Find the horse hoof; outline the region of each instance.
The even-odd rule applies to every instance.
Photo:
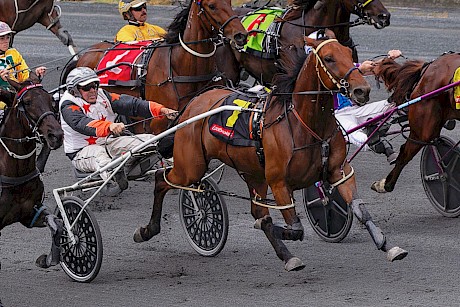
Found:
[[[386,179],[385,178],[379,181],[375,181],[371,186],[371,189],[379,193],[384,193],[388,192],[384,189]]]
[[[288,271],[298,271],[303,269],[304,267],[305,269],[305,265],[299,258],[295,257],[293,257],[287,261],[285,265],[285,270]]]
[[[405,250],[397,246],[392,248],[387,252],[387,259],[391,262],[395,261],[396,260],[401,260],[405,258],[407,256],[408,252]]]
[[[36,266],[37,266],[41,268],[49,268],[51,265],[48,260],[48,256],[47,254],[43,254],[37,258],[36,261]]]
[[[133,240],[137,243],[140,243],[145,242],[145,241],[142,236],[141,231],[142,227],[138,227],[140,228],[137,228],[133,236]]]

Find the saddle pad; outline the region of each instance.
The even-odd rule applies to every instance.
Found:
[[[459,110],[460,108],[460,86],[456,86],[454,89],[454,96],[456,104],[456,109]],[[458,68],[457,68],[454,74],[453,82],[455,82],[460,81],[460,67]]]
[[[209,129],[211,134],[220,140],[235,146],[256,146],[257,141],[253,140],[250,131],[250,126],[252,123],[250,122],[251,112],[229,111],[224,111],[213,115],[209,119]],[[255,97],[251,97],[238,93],[234,93],[225,99],[221,105],[235,105],[247,108],[248,107],[255,104],[259,99]]]
[[[271,8],[269,9],[261,9],[249,14],[244,17],[242,21],[243,26],[248,30],[246,31],[255,30],[260,30],[260,33],[251,33],[248,37],[247,43],[244,47],[244,51],[263,57],[268,57],[266,54],[276,53],[276,50],[274,51],[266,47],[268,46],[267,41],[273,38],[271,34],[278,34],[276,33],[272,33],[272,25],[274,22],[275,18],[282,16],[286,10],[279,8]]]
[[[97,66],[97,71],[110,67],[114,67],[111,69],[103,72],[99,74],[100,84],[105,86],[109,84],[109,80],[127,81],[131,80],[132,72],[132,65],[116,65],[120,63],[125,63],[134,64],[137,60],[145,51],[145,47],[151,45],[153,41],[138,41],[140,42],[118,43],[112,48],[106,51],[104,55]]]

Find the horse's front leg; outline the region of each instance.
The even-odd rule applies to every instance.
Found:
[[[354,214],[359,221],[365,226],[378,249],[387,253],[387,258],[389,261],[400,260],[406,256],[408,252],[397,246],[390,245],[384,233],[374,222],[370,214],[367,210],[362,199],[359,199],[356,187],[355,175],[337,187],[339,192],[342,197],[351,207]]]
[[[60,251],[61,253],[60,244],[60,240],[62,236],[64,228],[64,224],[63,221],[53,214],[49,213],[47,209],[44,209],[41,213],[36,223],[31,223],[30,227],[42,227],[46,226],[50,229],[52,241],[50,253],[39,256],[36,261],[36,265],[41,268],[48,268],[51,266],[57,265],[60,261]]]
[[[294,208],[284,209],[282,211],[283,216],[287,224],[287,227],[274,224],[271,217],[268,214],[268,209],[259,205],[252,203],[252,213],[256,221],[254,227],[263,230],[266,236],[273,247],[277,255],[285,264],[285,268],[287,271],[300,270],[306,267],[298,257],[293,256],[282,241],[283,240],[303,240],[304,234],[304,230],[299,218],[297,216]],[[292,198],[286,186],[284,185],[277,186],[273,184],[272,189],[277,204],[282,205],[288,205],[292,203]],[[265,190],[260,189],[266,193],[259,192],[261,197],[265,199],[266,195],[267,186],[265,183]],[[251,190],[252,197],[254,196]]]
[[[57,11],[55,6],[52,10],[50,17],[48,14],[48,12],[44,13],[38,21],[38,22],[44,26],[49,30],[66,46],[72,46],[75,52],[76,45],[74,43],[72,38],[67,30],[63,28],[60,22],[60,16]]]
[[[160,233],[161,229],[160,222],[161,224],[161,218],[163,202],[165,196],[168,191],[173,188],[164,180],[164,170],[156,171],[155,178],[154,199],[152,212],[151,217],[149,223],[145,227],[141,227],[137,228],[134,234],[133,238],[135,242],[139,243],[150,240],[154,236]]]

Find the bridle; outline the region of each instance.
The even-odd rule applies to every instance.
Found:
[[[8,154],[11,158],[22,160],[27,159],[33,155],[36,151],[36,146],[30,153],[23,155],[19,155],[11,151],[6,145],[3,141],[4,139],[18,143],[23,143],[33,141],[41,143],[42,136],[38,130],[44,119],[46,117],[50,115],[55,116],[54,112],[50,111],[45,112],[39,116],[38,120],[34,120],[27,111],[23,101],[24,95],[31,89],[36,88],[44,90],[42,84],[33,84],[27,86],[23,88],[16,94],[15,101],[12,106],[18,110],[18,117],[20,115],[24,116],[28,123],[29,129],[31,130],[32,136],[27,136],[23,138],[16,138],[0,137],[0,143],[4,148]]]
[[[215,33],[215,28],[213,24],[216,24],[220,27],[217,31],[217,44],[214,39],[210,39],[214,46],[214,50],[209,53],[205,54],[197,52],[192,49],[185,44],[182,40],[181,36],[179,34],[179,41],[182,47],[188,52],[195,56],[203,58],[207,58],[213,56],[215,53],[218,45],[219,45],[225,41],[224,30],[227,25],[234,19],[239,17],[236,15],[234,15],[229,18],[221,25],[212,15],[208,14],[201,4],[201,0],[193,0],[199,8],[199,13],[198,11],[197,15],[204,26],[207,23],[207,24],[211,26],[211,34]],[[202,16],[205,16],[206,22],[203,20]],[[208,29],[206,26],[203,28]]]
[[[337,78],[332,75],[324,64],[321,58],[318,54],[319,50],[328,43],[335,42],[339,43],[337,39],[327,39],[319,44],[316,48],[311,48],[311,52],[312,51],[316,58],[315,68],[317,73],[318,78],[323,86],[327,89],[330,90],[325,84],[321,77],[319,67],[320,66],[327,75],[331,82],[336,86],[337,86],[341,94],[345,96],[350,97],[349,89],[350,85],[347,80],[351,73],[355,70],[359,70],[358,66],[350,68],[344,76],[337,81]]]
[[[372,23],[368,13],[365,12],[365,7],[372,3],[375,0],[366,0],[363,2],[359,2],[353,6],[353,10],[352,12],[354,13],[364,20],[367,24],[371,25]]]

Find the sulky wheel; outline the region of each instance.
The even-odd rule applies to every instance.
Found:
[[[446,217],[456,217],[460,216],[460,150],[458,147],[454,148],[455,143],[447,137],[441,136],[434,145],[425,146],[422,152],[420,166],[422,183],[429,200],[436,210]],[[439,159],[440,163],[437,162]]]
[[[196,192],[181,190],[179,200],[181,223],[186,233],[187,239],[195,251],[204,256],[215,256],[222,250],[227,240],[229,223],[227,208],[223,196],[212,191],[219,191],[218,186],[211,177],[203,180],[201,186],[204,192]]]
[[[323,240],[327,242],[336,243],[344,239],[347,235],[351,227],[353,219],[353,214],[350,206],[348,206],[341,196],[336,188],[334,188],[332,194],[327,196],[327,201],[324,203],[320,196],[317,188],[314,185],[307,188],[303,189],[303,199],[307,217],[313,229],[319,236]]]
[[[61,246],[61,266],[67,275],[72,279],[79,282],[90,282],[96,277],[101,267],[103,252],[101,233],[93,212],[92,213],[87,206],[73,228],[73,233],[77,242],[73,245],[65,229],[60,242]],[[62,198],[63,207],[71,225],[72,224],[84,205],[84,203],[80,198],[71,196]],[[61,218],[62,215],[58,208],[56,215]]]

